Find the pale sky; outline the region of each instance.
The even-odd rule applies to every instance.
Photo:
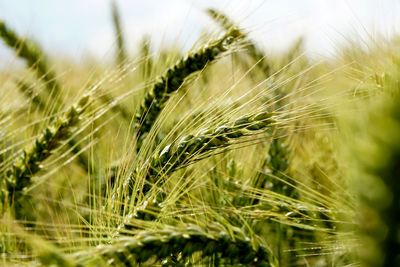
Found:
[[[301,35],[306,38],[307,52],[312,55],[332,56],[337,48],[348,40],[349,36],[360,41],[380,35],[388,38],[400,30],[400,0],[263,0],[153,0],[117,0],[121,13],[125,37],[129,50],[132,54],[138,42],[145,34],[150,35],[155,44],[176,43],[186,49],[192,45],[204,29],[212,30],[218,28],[203,12],[206,7],[213,7],[222,11],[250,32],[252,39],[268,50],[281,49],[290,45],[290,41]],[[33,37],[52,55],[62,54],[79,60],[85,54],[89,53],[94,56],[105,59],[112,55],[114,47],[113,32],[110,15],[110,0],[0,0],[0,17],[19,33]],[[0,61],[9,61],[12,54],[0,41]]]

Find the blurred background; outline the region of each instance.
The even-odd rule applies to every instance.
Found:
[[[337,0],[333,1],[311,0],[290,0],[268,1],[254,0],[250,1],[228,0],[223,1],[201,0],[170,0],[166,1],[150,0],[143,1],[117,0],[117,4],[120,10],[128,51],[133,51],[143,36],[148,35],[154,48],[162,44],[176,44],[182,48],[189,49],[204,30],[218,28],[204,12],[207,7],[217,8],[228,15],[250,32],[251,37],[268,51],[286,49],[298,36],[304,36],[307,53],[313,57],[332,57],[340,46],[350,41],[362,42],[378,36],[389,38],[400,29],[400,0]],[[104,60],[112,57],[115,46],[114,35],[111,20],[111,0],[72,0],[64,1],[42,0],[0,0],[0,19],[4,20],[20,34],[32,37],[38,41],[50,55],[74,59],[78,61],[91,56]],[[0,44],[0,65],[6,66],[15,59],[10,51]]]

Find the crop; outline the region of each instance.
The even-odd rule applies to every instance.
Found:
[[[339,49],[337,57],[316,62],[304,53],[301,37],[285,51],[273,53],[265,51],[255,38],[227,15],[215,9],[204,10],[215,25],[215,31],[207,31],[193,48],[185,52],[167,46],[153,47],[151,36],[144,36],[134,54],[128,49],[125,33],[131,29],[125,27],[116,2],[112,0],[110,10],[116,45],[113,63],[92,62],[90,68],[47,55],[37,42],[21,36],[5,21],[0,21],[0,42],[24,64],[22,69],[11,65],[0,71],[0,266],[274,266],[399,266],[399,214],[400,103],[400,40],[370,40],[369,50],[355,44]]]

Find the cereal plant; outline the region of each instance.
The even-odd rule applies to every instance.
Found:
[[[273,266],[400,266],[399,215],[400,137],[400,44],[398,39],[371,41],[366,50],[357,44],[342,47],[335,58],[316,61],[304,53],[304,39],[300,38],[282,52],[272,53],[264,50],[257,39],[249,36],[251,31],[220,10],[210,8],[204,11],[216,28],[207,29],[188,52],[165,46],[153,47],[151,36],[145,35],[133,54],[127,47],[129,27],[125,27],[116,1],[110,1],[110,15],[116,47],[112,63],[95,63],[89,68],[48,55],[39,42],[21,35],[8,21],[0,20],[0,45],[13,54],[23,67],[5,66],[0,72],[0,266]]]

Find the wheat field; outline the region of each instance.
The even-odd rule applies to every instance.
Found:
[[[219,9],[203,10],[214,23],[215,28],[206,30],[188,52],[172,46],[152,47],[150,38],[146,35],[134,54],[127,52],[125,30],[117,4],[113,0],[110,10],[115,37],[114,59],[110,64],[87,62],[79,65],[48,55],[37,40],[20,35],[7,21],[0,20],[0,45],[13,53],[16,59],[23,63],[21,68],[4,66],[0,71],[0,266],[272,266],[400,266],[399,208],[400,144],[400,38],[372,38],[366,48],[355,42],[340,48],[336,57],[315,61],[304,52],[304,39],[300,38],[280,53],[267,53],[257,41],[249,36],[249,31]]]

